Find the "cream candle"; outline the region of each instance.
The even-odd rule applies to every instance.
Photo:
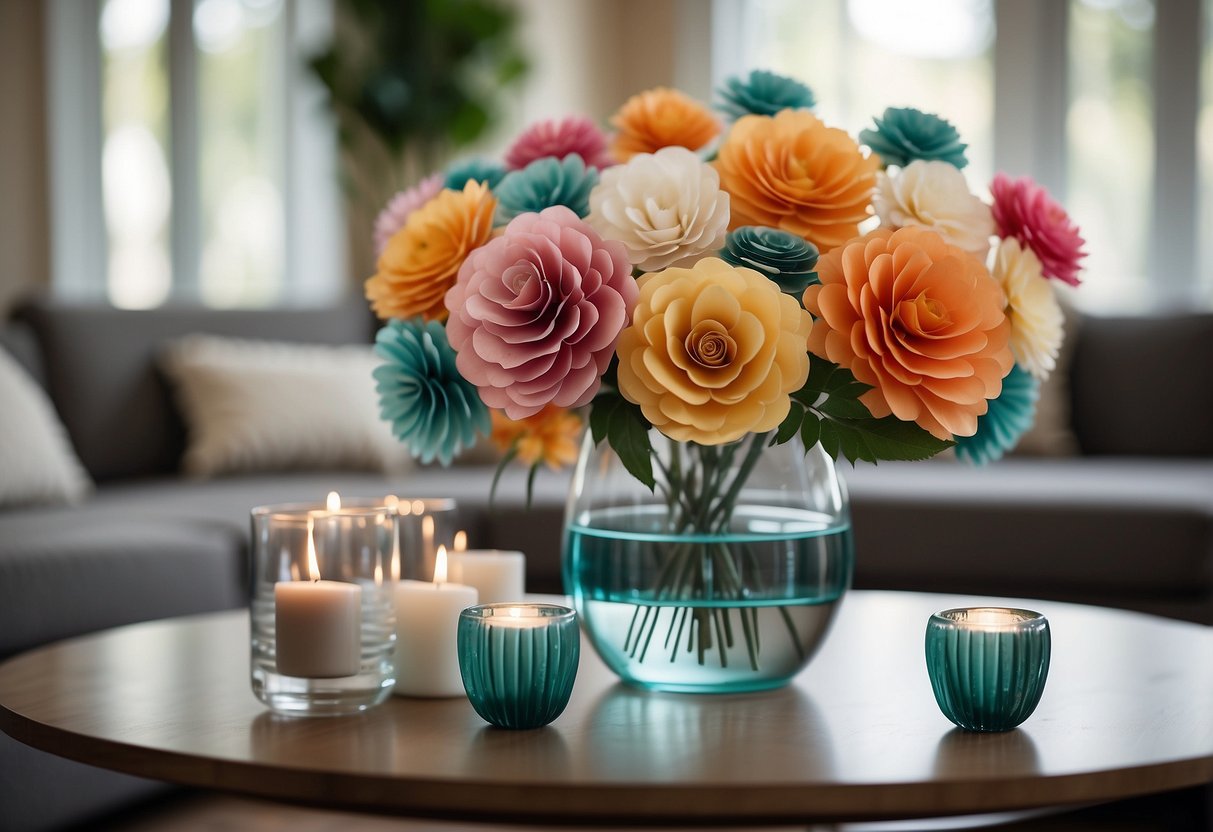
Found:
[[[403,579],[395,587],[395,598],[397,628],[395,693],[399,695],[425,697],[449,697],[463,695],[464,690],[459,668],[457,645],[458,619],[463,609],[477,604],[477,591],[472,587],[446,582],[448,565],[445,545],[437,549],[433,583]]]
[[[307,545],[309,580],[279,581],[274,585],[275,607],[275,644],[277,672],[286,676],[312,678],[333,678],[357,675],[360,669],[360,632],[361,588],[354,584],[336,581],[321,580],[316,556],[313,524],[309,518],[307,529]]]
[[[452,580],[477,588],[480,604],[490,604],[522,601],[525,594],[525,555],[518,551],[480,550],[456,551],[450,555],[450,571]]]

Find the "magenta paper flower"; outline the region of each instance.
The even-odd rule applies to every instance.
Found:
[[[470,253],[460,270],[456,284],[444,297],[450,315],[447,325],[448,340],[457,352],[456,365],[462,375],[476,386],[485,405],[504,411],[509,418],[519,420],[531,416],[549,404],[570,408],[587,404],[597,392],[623,329],[629,324],[638,291],[623,243],[605,240],[566,206],[553,206],[539,213],[524,213],[510,222],[502,235]]]
[[[520,170],[535,160],[547,157],[562,159],[571,154],[578,153],[587,167],[603,168],[615,164],[607,149],[607,136],[587,118],[572,116],[558,121],[553,119],[538,122],[524,131],[505,154],[506,166],[512,170]]]
[[[1041,262],[1043,274],[1074,286],[1079,284],[1080,261],[1087,253],[1081,249],[1085,242],[1078,229],[1063,207],[1050,196],[1045,188],[1037,184],[1028,176],[1013,180],[1000,172],[990,185],[993,199],[992,211],[999,238],[1012,237],[1034,252]]]
[[[409,215],[433,198],[443,189],[444,179],[442,174],[438,173],[424,179],[411,188],[397,193],[379,214],[375,222],[374,241],[376,258],[381,255],[391,237],[404,226]]]

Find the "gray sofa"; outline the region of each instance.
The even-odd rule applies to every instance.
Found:
[[[493,508],[487,505],[491,467],[473,466],[417,469],[401,479],[350,471],[276,473],[197,481],[178,476],[184,429],[154,359],[166,342],[189,332],[316,343],[366,342],[375,326],[360,301],[328,309],[224,312],[172,308],[143,313],[43,302],[25,304],[0,331],[0,342],[46,387],[97,490],[83,505],[0,510],[0,659],[51,641],[120,624],[244,605],[248,508],[259,503],[319,499],[331,488],[348,495],[454,496],[460,504],[461,521],[477,544],[520,549],[528,554],[528,586],[535,591],[560,592],[559,550],[566,477],[543,473],[530,514],[522,515],[523,473],[511,471]],[[1012,458],[981,470],[946,461],[843,469],[851,488],[857,551],[856,586],[1031,596],[1115,605],[1213,624],[1213,381],[1213,315],[1183,315],[1160,319],[1086,319],[1079,330],[1067,392],[1081,454],[1060,458]],[[148,795],[157,785],[71,763],[0,737],[0,830],[53,829]]]

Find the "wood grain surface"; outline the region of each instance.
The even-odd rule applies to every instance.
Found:
[[[29,745],[82,762],[162,780],[313,804],[418,816],[523,822],[778,824],[992,812],[1096,802],[1213,782],[1213,629],[1114,610],[1021,599],[1008,602],[1047,614],[1053,633],[1053,665],[1039,710],[1020,728],[1003,734],[979,735],[955,730],[935,706],[922,655],[927,616],[943,608],[999,602],[971,597],[859,591],[850,593],[821,652],[789,688],[769,693],[713,696],[646,692],[621,685],[587,645],[567,712],[548,728],[520,733],[489,727],[465,700],[396,699],[357,717],[305,719],[273,716],[250,692],[247,613],[234,612],[133,625],[32,651],[0,665],[0,729]]]

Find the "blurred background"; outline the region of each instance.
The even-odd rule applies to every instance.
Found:
[[[371,231],[374,215],[393,192],[460,158],[497,155],[515,132],[538,118],[580,113],[604,122],[630,94],[655,85],[674,85],[703,100],[729,74],[761,67],[794,76],[814,88],[820,117],[855,134],[887,106],[914,106],[952,119],[970,145],[970,184],[982,193],[995,170],[1036,176],[1066,204],[1089,240],[1088,282],[1074,300],[1088,310],[1124,312],[1213,307],[1213,0],[430,0],[2,0],[0,9],[0,310],[33,288],[140,309],[178,301],[225,307],[319,304],[351,290],[373,271]]]

